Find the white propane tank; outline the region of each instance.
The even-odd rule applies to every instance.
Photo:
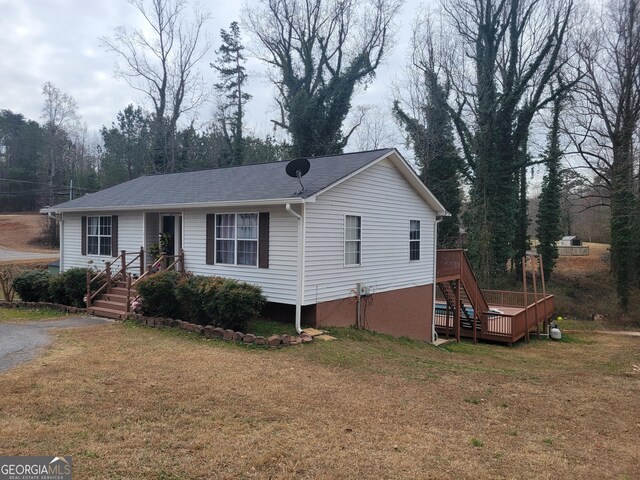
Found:
[[[550,337],[554,340],[560,340],[562,336],[560,328],[554,327],[550,329]]]

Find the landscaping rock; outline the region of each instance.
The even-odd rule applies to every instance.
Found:
[[[204,332],[204,326],[200,325],[196,325],[194,331],[199,334],[202,335]]]
[[[273,335],[269,337],[268,337],[267,341],[270,346],[277,346],[281,345],[282,341],[281,342],[281,337],[277,335]]]
[[[213,337],[218,338],[223,338],[224,331],[225,330],[220,327],[215,327],[213,330]]]
[[[247,334],[243,336],[243,342],[246,344],[251,344],[255,342],[256,338],[256,336],[252,334]]]
[[[227,329],[223,331],[223,340],[232,341],[234,338],[235,333],[233,330]]]
[[[286,334],[284,334],[280,336],[281,342],[283,345],[287,345],[289,344],[291,340],[291,336]]]
[[[313,337],[310,335],[306,334],[302,334],[297,338],[303,343],[308,343],[313,341]]]
[[[69,313],[74,313],[74,314],[78,312],[78,308],[76,307],[68,307],[68,309],[67,309]]]
[[[203,327],[203,333],[206,338],[213,338],[214,336],[214,327],[210,325]]]
[[[255,338],[255,342],[253,342],[257,345],[265,345],[267,344],[267,340],[265,337],[261,336],[256,336]]]
[[[234,335],[234,340],[240,342],[242,342],[243,341],[244,333],[240,332],[235,332]]]

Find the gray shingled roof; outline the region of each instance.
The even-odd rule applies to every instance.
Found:
[[[298,181],[285,173],[286,162],[279,162],[231,167],[199,171],[140,177],[130,181],[45,209],[45,211],[67,211],[111,208],[109,209],[191,204],[211,204],[223,202],[263,201],[306,198],[317,193],[379,158],[393,151],[392,148],[330,156],[310,158],[311,169],[303,178],[305,190],[302,194],[296,195],[300,188]]]

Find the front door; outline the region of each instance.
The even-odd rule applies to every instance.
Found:
[[[170,256],[176,255],[178,251],[182,248],[182,216],[173,214],[161,214],[160,233],[161,246],[165,253]]]

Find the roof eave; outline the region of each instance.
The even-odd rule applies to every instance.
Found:
[[[121,206],[81,207],[57,208],[56,206],[43,208],[39,211],[42,213],[63,213],[86,212],[97,212],[120,211],[156,210],[159,211],[181,209],[214,208],[238,207],[266,205],[295,204],[305,203],[310,200],[298,197],[291,197],[289,198],[267,199],[236,201],[214,202],[201,202],[185,203],[163,204],[143,205]]]

